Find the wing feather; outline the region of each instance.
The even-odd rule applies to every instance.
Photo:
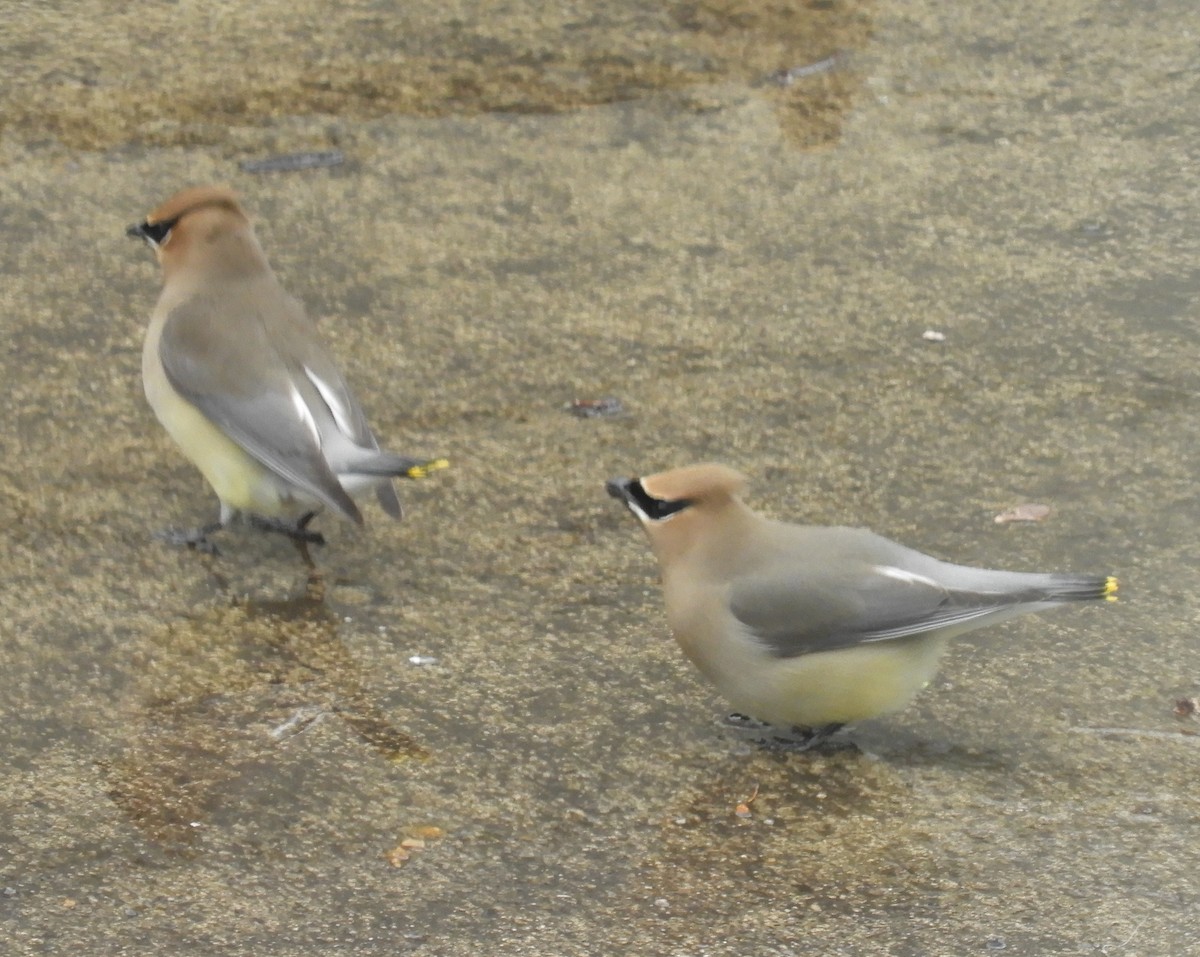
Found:
[[[996,613],[1008,604],[1002,596],[951,591],[930,578],[898,569],[859,562],[846,562],[823,566],[817,573],[800,576],[790,569],[777,574],[747,576],[732,583],[730,601],[731,613],[775,655],[783,658],[883,641],[894,641],[968,623]]]
[[[355,521],[361,522],[361,513],[333,473],[323,453],[321,435],[309,403],[267,328],[270,307],[253,294],[236,295],[227,289],[219,302],[210,294],[197,295],[174,309],[165,321],[159,352],[168,380],[176,390],[256,460],[288,482]],[[321,347],[298,305],[279,290],[285,308],[295,310],[301,323],[290,334],[301,339],[311,338],[310,346]]]

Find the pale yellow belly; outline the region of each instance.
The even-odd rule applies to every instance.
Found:
[[[939,637],[873,643],[842,650],[801,655],[793,658],[776,658],[740,637],[727,643],[722,654],[692,659],[713,681],[735,709],[757,719],[776,724],[810,727],[859,721],[903,708],[933,677],[947,642]]]
[[[196,465],[217,495],[225,511],[231,510],[247,512],[266,517],[290,518],[320,505],[314,502],[301,500],[291,486],[260,463],[229,438],[203,414],[174,391],[162,370],[147,362],[144,366],[144,382],[147,399],[160,422],[185,455]]]

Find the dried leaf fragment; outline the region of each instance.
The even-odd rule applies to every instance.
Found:
[[[753,791],[745,800],[737,804],[734,812],[737,817],[743,819],[747,819],[751,817],[751,811],[750,806],[758,796],[759,790],[758,784],[755,784]]]
[[[401,839],[397,846],[381,855],[391,866],[398,867],[411,858],[414,853],[424,850],[430,842],[438,840],[444,836],[444,832],[442,828],[432,825],[417,825],[405,829],[406,836]]]

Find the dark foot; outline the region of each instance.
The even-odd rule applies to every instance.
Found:
[[[176,546],[185,546],[205,554],[214,555],[219,554],[217,547],[208,537],[223,528],[223,523],[217,522],[199,528],[191,529],[168,528],[154,533],[154,538]]]
[[[828,743],[829,739],[845,725],[842,723],[833,723],[814,728],[793,726],[790,731],[774,735],[768,745],[787,751],[803,752],[815,749],[828,749],[838,750],[857,747],[851,742]]]
[[[726,717],[725,724],[740,731],[753,733],[750,740],[766,749],[795,752],[803,752],[816,749],[826,749],[827,740],[843,727],[843,723],[833,723],[813,728],[795,726],[785,731],[742,714],[734,713]],[[838,750],[856,747],[851,742],[829,745],[828,749]]]
[[[735,712],[729,714],[724,718],[724,722],[727,726],[735,728],[739,730],[750,730],[757,731],[772,728],[770,724],[758,720],[744,714]]]
[[[323,594],[323,581],[319,570],[309,551],[309,541],[303,538],[293,537],[291,540],[309,571],[309,586],[310,591],[315,581],[319,583]],[[303,532],[316,513],[309,513],[301,518],[297,525],[298,530]],[[305,533],[311,535],[315,535],[317,539],[316,544],[324,544],[324,538],[317,533]]]
[[[301,517],[296,523],[291,524],[279,519],[262,517],[253,515],[248,518],[250,526],[259,530],[283,535],[300,544],[325,545],[325,539],[321,533],[307,530],[307,526],[317,514],[310,512]]]

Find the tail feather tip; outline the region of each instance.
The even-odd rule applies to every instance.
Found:
[[[426,477],[431,472],[449,468],[450,464],[448,460],[444,458],[439,458],[411,466],[405,473],[405,477],[413,479],[418,479]]]

